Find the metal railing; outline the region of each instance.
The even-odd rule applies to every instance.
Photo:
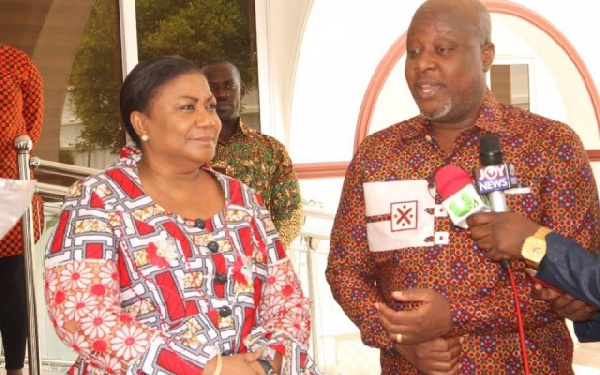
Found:
[[[41,368],[39,345],[39,338],[37,326],[37,320],[35,290],[35,286],[33,276],[33,258],[32,254],[35,243],[32,215],[32,206],[30,202],[28,210],[24,213],[22,221],[24,266],[27,306],[28,340],[27,339],[28,348],[29,368],[30,374],[39,375]],[[30,152],[33,146],[33,142],[29,136],[18,136],[15,141],[15,148],[17,152],[17,159],[20,179],[28,181],[31,175],[30,166]]]
[[[32,157],[30,163],[30,167],[50,174],[78,179],[84,178],[98,172],[100,170],[92,168],[74,165],[66,164],[44,160],[36,157]]]

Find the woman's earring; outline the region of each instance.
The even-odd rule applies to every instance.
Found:
[[[143,133],[140,137],[141,140],[145,142],[147,142],[149,139],[148,135],[144,134]]]

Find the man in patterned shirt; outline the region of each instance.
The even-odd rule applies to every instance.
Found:
[[[443,209],[432,178],[441,166],[452,164],[471,172],[479,166],[479,144],[483,134],[495,134],[502,140],[505,162],[515,165],[522,189],[506,196],[508,208],[580,243],[584,248],[599,249],[597,232],[600,218],[596,185],[585,151],[578,136],[566,125],[499,102],[486,87],[486,76],[496,54],[491,39],[491,19],[487,10],[478,0],[427,0],[415,13],[407,33],[406,81],[422,114],[369,136],[362,142],[347,170],[341,198],[331,236],[331,246],[326,275],[334,297],[359,329],[364,344],[380,348],[382,374],[454,374],[460,370],[460,374],[522,374],[527,365],[531,374],[572,374],[573,345],[564,319],[555,313],[547,302],[531,299],[532,282],[526,277],[524,261],[512,261],[510,273],[497,262],[491,261],[470,237],[468,230],[453,226]],[[510,277],[515,279],[525,338],[520,336]],[[575,311],[569,318],[580,321],[592,319],[591,311]],[[520,342],[525,342],[524,356]]]
[[[0,178],[19,179],[15,141],[18,136],[29,135],[35,147],[41,133],[44,109],[42,77],[32,61],[25,53],[15,48],[0,43]],[[26,347],[27,327],[27,309],[25,285],[22,228],[20,220],[0,241],[0,332],[5,353],[7,375],[22,375]],[[37,240],[43,228],[43,203],[41,197],[35,195],[32,201],[35,238]]]
[[[241,121],[240,114],[241,100],[245,94],[245,86],[241,81],[239,69],[231,62],[224,60],[206,62],[202,69],[209,82],[211,90],[217,101],[217,112],[222,123],[222,127],[215,155],[210,164],[212,168],[242,181],[257,191],[262,198],[265,205],[272,215],[272,219],[283,243],[288,247],[299,234],[302,226],[302,205],[299,184],[290,158],[283,144],[274,138],[250,128]]]

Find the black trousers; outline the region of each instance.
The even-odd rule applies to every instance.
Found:
[[[24,255],[15,255],[17,256],[0,257],[0,333],[4,350],[6,362],[5,366],[6,370],[15,370],[23,368],[26,349],[27,323],[27,311],[25,281],[24,270]]]

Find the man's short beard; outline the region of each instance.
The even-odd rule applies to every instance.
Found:
[[[428,113],[421,112],[421,114],[425,119],[430,120],[430,121],[439,119],[443,117],[444,117],[450,113],[452,107],[452,103],[450,98],[447,98],[447,99],[442,107],[432,112],[428,112]]]

